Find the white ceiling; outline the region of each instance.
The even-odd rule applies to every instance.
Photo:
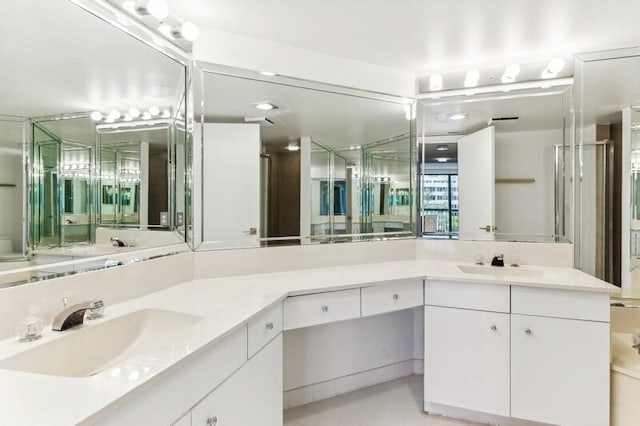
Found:
[[[529,62],[590,51],[635,46],[639,42],[637,25],[640,14],[640,2],[636,0],[617,0],[605,2],[601,0],[406,0],[400,1],[378,0],[327,0],[316,2],[293,0],[169,0],[171,13],[181,20],[190,20],[205,28],[225,31],[410,72],[420,75],[433,71],[448,72],[467,68],[500,65],[514,61]]]
[[[83,10],[68,0],[21,0],[2,2],[2,24],[0,28],[0,114],[28,117],[34,117],[95,110],[107,111],[112,108],[147,107],[151,105],[172,106],[177,99],[184,67],[114,27]]]

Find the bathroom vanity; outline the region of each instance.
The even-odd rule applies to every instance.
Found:
[[[0,424],[97,424],[234,425],[282,425],[283,400],[283,343],[287,331],[385,316],[393,311],[424,309],[425,411],[483,421],[510,418],[565,425],[603,425],[609,416],[609,295],[618,289],[574,269],[548,267],[494,268],[435,261],[403,261],[190,281],[106,308],[106,317],[62,333],[47,332],[41,340],[27,345],[7,340],[0,345],[0,397],[4,400]],[[85,370],[72,372],[53,362],[49,372],[32,374],[38,363],[28,359],[41,359],[52,346],[66,347],[87,365]],[[103,343],[122,345],[122,351],[107,352]],[[73,401],[74,410],[60,409]]]

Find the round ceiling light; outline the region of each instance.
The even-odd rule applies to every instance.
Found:
[[[272,110],[277,108],[278,107],[273,104],[268,102],[263,102],[255,105],[255,108],[259,109],[257,110],[267,111]]]

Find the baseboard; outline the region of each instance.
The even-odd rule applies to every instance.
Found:
[[[433,415],[438,415],[450,418],[490,425],[511,426],[551,426],[541,423],[506,417],[484,413],[429,402],[425,400],[424,405],[424,411]]]
[[[414,359],[413,362],[413,374],[420,375],[424,375],[424,360],[422,359]]]
[[[283,405],[285,410],[313,402],[329,398],[346,393],[371,386],[414,374],[417,365],[422,368],[423,360],[409,360],[372,369],[301,387],[284,392],[283,399]]]

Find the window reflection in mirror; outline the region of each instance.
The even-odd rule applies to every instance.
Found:
[[[420,223],[422,235],[431,238],[452,238],[482,240],[545,241],[551,242],[566,241],[569,234],[565,224],[571,220],[570,202],[565,195],[570,193],[571,150],[570,87],[550,88],[499,94],[493,93],[469,97],[421,101],[419,109],[419,138],[418,153],[420,168]]]
[[[415,232],[413,193],[415,146],[412,130],[412,105],[410,101],[352,91],[338,94],[338,88],[281,78],[264,79],[253,73],[236,70],[232,74],[203,70],[202,100],[204,121],[195,131],[202,132],[203,154],[202,176],[203,182],[203,248],[252,247],[285,244],[302,244],[413,236]]]

